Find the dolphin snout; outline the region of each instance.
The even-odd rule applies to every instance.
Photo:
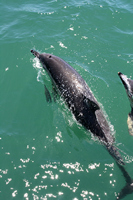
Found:
[[[118,76],[124,75],[120,72],[118,72]]]
[[[35,57],[39,58],[39,56],[40,54],[36,51],[32,49],[31,52]]]

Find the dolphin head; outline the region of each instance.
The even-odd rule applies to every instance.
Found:
[[[54,56],[51,54],[43,53],[41,54],[34,50],[31,50],[31,52],[34,56],[38,58],[42,64],[43,68],[48,70],[49,72],[49,66],[51,66],[51,62],[52,62]]]
[[[128,78],[126,78],[128,77],[120,72],[118,72],[118,76],[119,76],[124,86],[128,97],[130,102],[131,107],[133,108],[133,80]]]

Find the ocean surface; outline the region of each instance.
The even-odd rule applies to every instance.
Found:
[[[125,168],[129,175],[133,178],[133,137],[129,135],[127,124],[127,116],[130,111],[130,105],[124,88],[117,74],[120,71],[129,77],[133,78],[133,6],[131,1],[127,0],[110,1],[106,0],[97,1],[93,0],[79,0],[63,1],[59,0],[31,1],[1,0],[0,3],[0,200],[10,200],[14,199],[19,200],[51,200],[55,199],[64,200],[115,200],[118,194],[125,185],[126,181],[121,170],[117,165],[115,161],[106,150],[92,134],[77,123],[62,99],[58,98],[56,102],[48,103],[45,96],[44,83],[52,95],[52,89],[51,80],[40,64],[30,51],[32,49],[42,52],[50,53],[60,57],[66,61],[80,73],[91,89],[101,106],[107,118],[111,131],[115,138],[115,144],[120,150],[122,156],[126,164]],[[133,193],[123,199],[128,200],[133,199]]]

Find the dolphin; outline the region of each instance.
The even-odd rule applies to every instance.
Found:
[[[70,110],[74,115],[77,121],[81,124],[88,130],[96,136],[97,136],[100,141],[108,151],[111,155],[119,164],[123,165],[125,164],[119,152],[117,147],[115,147],[114,142],[114,138],[111,133],[109,125],[99,104],[87,84],[81,76],[75,69],[62,59],[54,55],[45,53],[40,54],[40,53],[34,50],[31,50],[31,52],[34,56],[38,58],[41,63],[43,67],[48,73],[51,79],[57,90],[63,99],[64,99]]]
[[[130,103],[131,111],[128,115],[127,123],[128,127],[129,134],[133,136],[133,80],[129,78],[126,78],[128,77],[120,72],[118,72],[118,76],[119,76],[125,88],[128,98]]]
[[[40,60],[44,69],[46,70],[56,88],[53,88],[58,91],[61,96],[65,101],[71,111],[74,115],[77,121],[94,134],[104,146],[115,160],[124,177],[126,182],[126,186],[118,194],[117,199],[122,199],[127,195],[133,193],[133,181],[124,167],[125,164],[119,152],[117,147],[115,147],[114,143],[114,139],[111,133],[109,125],[100,106],[89,87],[87,84],[77,71],[73,68],[66,62],[62,59],[54,55],[45,53],[40,54],[40,53],[34,50],[31,50],[31,53]],[[51,98],[49,93],[45,87],[45,93],[48,93],[49,102],[51,102]]]

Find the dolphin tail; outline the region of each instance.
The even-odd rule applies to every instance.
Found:
[[[113,145],[107,144],[106,145],[105,144],[106,148],[110,154],[117,162],[116,162],[124,177],[126,182],[126,185],[121,189],[120,194],[119,192],[116,199],[122,199],[129,194],[133,193],[133,180],[129,175],[125,168],[124,167],[125,164],[118,150],[119,150],[118,148]]]
[[[119,165],[117,162],[117,164],[121,171],[126,181],[126,184],[121,190],[119,194],[118,192],[117,199],[122,199],[127,195],[133,193],[133,178],[132,180],[128,173],[122,165]]]
[[[118,192],[117,199],[116,197],[117,200],[122,199],[129,194],[133,193],[133,179],[131,183],[127,183],[121,190],[119,194]]]
[[[122,165],[126,165],[125,164],[118,150],[120,150],[118,148],[113,145],[109,144],[105,144],[105,146],[108,151],[112,157],[116,160],[118,164]]]

